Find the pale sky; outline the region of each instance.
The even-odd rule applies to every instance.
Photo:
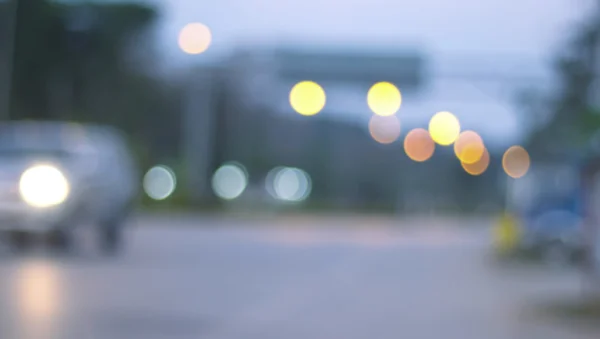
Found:
[[[459,70],[476,73],[498,68],[510,73],[524,72],[549,76],[548,61],[568,35],[571,26],[584,12],[589,0],[421,0],[417,1],[363,0],[222,0],[214,1],[180,0],[167,2],[157,1],[164,11],[159,28],[160,43],[166,62],[173,67],[217,60],[239,44],[274,44],[278,43],[341,46],[408,48],[419,48],[431,58],[434,74]],[[519,137],[520,121],[513,102],[512,93],[516,84],[485,84],[473,82],[461,82],[435,77],[428,88],[416,98],[406,97],[398,116],[408,125],[423,125],[436,110],[450,110],[458,116],[465,127],[478,130],[485,138],[506,142]],[[206,53],[195,56],[184,55],[177,47],[177,36],[180,28],[190,22],[202,22],[211,28],[214,42]]]

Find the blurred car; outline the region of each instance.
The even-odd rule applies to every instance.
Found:
[[[518,217],[520,227],[518,245],[519,250],[540,256],[550,262],[569,262],[581,258],[584,246],[582,208],[582,199],[579,169],[574,165],[565,165],[549,164],[543,166],[539,165],[531,168],[527,176],[514,183],[512,213]]]
[[[578,212],[564,205],[551,205],[539,207],[526,216],[525,229],[523,233],[522,244],[522,248],[527,251],[538,253],[549,262],[569,262],[581,258],[584,249],[583,226],[583,220]]]
[[[14,250],[22,250],[29,246],[34,236],[39,235],[48,240],[56,248],[66,250],[73,245],[73,231],[79,226],[92,225],[97,233],[102,249],[112,253],[120,248],[123,225],[137,198],[139,189],[137,171],[123,135],[114,129],[104,126],[54,122],[13,122],[0,125],[0,232]]]

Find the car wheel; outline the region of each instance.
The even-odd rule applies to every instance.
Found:
[[[20,253],[25,252],[29,250],[33,247],[34,240],[33,235],[27,232],[23,231],[11,231],[6,235],[7,237],[8,245],[12,251]]]
[[[55,250],[59,252],[70,252],[73,247],[73,237],[70,231],[61,229],[62,230],[58,230],[52,231],[49,235],[48,233],[47,242],[51,249]]]
[[[123,245],[123,233],[119,223],[111,222],[112,223],[107,223],[100,227],[100,246],[103,253],[109,255],[114,255],[120,253],[122,249]]]
[[[553,242],[543,249],[543,258],[545,262],[554,266],[558,266],[560,267],[569,265],[571,262],[571,254],[567,247],[562,244],[563,243]]]

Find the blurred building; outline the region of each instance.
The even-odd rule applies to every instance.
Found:
[[[191,97],[190,113],[197,117],[186,122],[187,126],[201,123],[213,129],[203,128],[203,133],[193,133],[191,144],[200,143],[202,139],[213,148],[189,147],[190,152],[197,154],[204,152],[202,157],[198,157],[197,170],[201,170],[201,181],[207,182],[213,169],[227,161],[238,161],[248,168],[251,181],[260,182],[271,168],[278,166],[294,166],[304,169],[312,176],[313,184],[312,200],[330,206],[411,209],[414,205],[436,207],[456,204],[458,192],[465,197],[465,187],[461,180],[467,180],[467,185],[483,182],[470,179],[457,162],[452,151],[439,151],[429,163],[415,164],[405,156],[401,138],[393,144],[382,145],[373,140],[368,131],[367,122],[371,115],[366,104],[366,94],[371,85],[379,81],[391,81],[401,89],[405,101],[418,94],[425,80],[425,58],[417,52],[392,52],[388,51],[364,53],[355,51],[281,48],[239,48],[227,61],[215,68],[199,70],[204,81],[194,75],[197,89]],[[289,92],[293,85],[302,80],[316,81],[325,88],[328,96],[326,108],[316,116],[306,117],[296,114],[289,105]],[[211,166],[200,166],[202,159],[211,159]],[[404,135],[412,126],[403,126]],[[427,201],[428,205],[414,202]],[[491,185],[497,185],[495,177]]]

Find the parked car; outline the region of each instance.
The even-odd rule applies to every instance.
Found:
[[[538,255],[549,261],[558,262],[568,262],[581,258],[584,247],[582,196],[581,189],[580,170],[576,164],[535,164],[526,176],[512,182],[510,212],[517,217],[518,223],[520,225],[518,245],[517,249],[532,254]]]
[[[91,225],[96,232],[102,249],[111,254],[121,247],[123,226],[137,199],[139,190],[138,172],[123,135],[115,129],[105,126],[55,122],[11,122],[0,125],[0,232],[14,250],[22,250],[28,247],[36,236],[41,236],[57,249],[68,250],[73,244],[73,233],[77,227]]]

